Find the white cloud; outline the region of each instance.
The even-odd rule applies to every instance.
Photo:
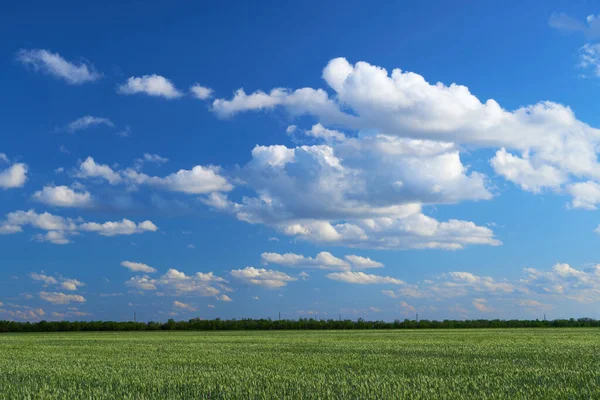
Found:
[[[434,248],[457,249],[469,244],[500,245],[491,230],[468,221],[451,220],[447,222],[440,222],[421,213],[421,202],[434,204],[486,199],[490,198],[483,175],[476,173],[467,174],[453,145],[426,141],[401,139],[379,135],[375,137],[358,138],[335,144],[289,148],[282,146],[256,146],[252,152],[252,160],[240,170],[240,180],[257,193],[259,197],[243,197],[241,203],[233,202],[223,195],[214,193],[204,199],[205,203],[218,210],[232,213],[240,220],[272,226],[285,234],[315,242],[360,247],[385,248]]]
[[[88,207],[92,205],[92,197],[90,193],[86,191],[82,192],[78,192],[66,186],[45,186],[42,190],[34,193],[33,199],[39,202],[49,205],[61,207]]]
[[[81,231],[96,232],[103,236],[128,235],[145,232],[154,232],[158,230],[158,227],[148,220],[142,222],[137,224],[130,220],[124,219],[120,221],[110,221],[103,223],[88,222],[80,225],[79,228]]]
[[[121,221],[100,223],[92,222],[85,222],[80,218],[76,219],[66,218],[45,212],[41,214],[36,213],[34,209],[27,211],[17,211],[6,214],[5,220],[0,222],[0,234],[11,234],[22,232],[24,226],[29,226],[49,232],[42,234],[37,234],[34,238],[39,241],[46,241],[58,244],[66,244],[70,242],[67,236],[77,235],[80,231],[95,232],[105,236],[126,235],[137,233],[158,231],[158,228],[150,221],[144,221],[138,224],[127,219]]]
[[[382,290],[381,293],[391,298],[398,298],[398,295],[392,290]]]
[[[354,255],[349,255],[345,256],[345,260],[338,258],[327,252],[320,252],[313,258],[291,253],[281,254],[264,252],[261,256],[261,260],[263,264],[275,264],[289,267],[308,268],[315,268],[329,270],[342,270],[359,269],[383,267],[383,264],[366,257]]]
[[[151,290],[156,290],[157,288],[155,284],[157,280],[153,279],[152,280],[149,276],[146,275],[142,276],[136,276],[129,279],[125,284],[125,285],[135,289],[144,291]]]
[[[292,253],[281,254],[275,253],[268,253],[266,252],[261,255],[262,264],[273,264],[291,267],[305,268],[310,267],[331,270],[342,270],[349,269],[350,267],[349,263],[341,259],[334,256],[328,252],[319,252],[315,258],[307,257]]]
[[[77,85],[98,80],[102,77],[102,74],[98,73],[92,65],[84,61],[77,63],[67,61],[57,53],[53,53],[47,50],[39,49],[28,50],[22,49],[17,54],[17,60],[27,66],[31,67],[35,70],[64,80],[68,83]]]
[[[345,135],[338,131],[325,128],[322,124],[318,123],[318,124],[313,125],[311,129],[303,132],[308,136],[311,136],[317,138],[323,139],[326,141],[336,140],[337,141],[342,141],[346,139]]]
[[[600,77],[600,44],[591,44],[587,43],[580,50],[580,67],[584,69],[591,69],[593,73],[596,77]]]
[[[145,174],[139,173],[131,169],[123,171],[122,174],[128,181],[134,184],[144,184],[170,191],[191,194],[205,194],[213,192],[226,191],[232,191],[233,187],[224,177],[220,175],[221,169],[215,166],[202,166],[198,165],[189,170],[182,170],[164,177],[152,177]]]
[[[112,185],[120,183],[122,179],[120,175],[107,165],[97,164],[92,157],[87,157],[85,161],[81,162],[79,166],[79,170],[76,172],[75,176],[79,178],[102,178],[108,181]]]
[[[234,301],[228,296],[229,295],[223,294],[219,296],[218,295],[216,299],[220,301],[226,302],[230,302]]]
[[[226,191],[232,190],[233,186],[228,182],[226,178],[220,175],[221,169],[216,166],[202,166],[198,165],[189,170],[182,169],[177,172],[164,177],[150,176],[139,172],[132,168],[116,171],[107,165],[97,164],[92,157],[88,157],[85,161],[80,164],[75,176],[81,178],[102,178],[107,181],[112,185],[123,183],[131,185],[147,185],[169,191],[191,194],[205,194],[213,192]],[[167,159],[157,155],[145,154],[143,159],[137,159],[140,161],[149,161],[161,163],[168,161]]]
[[[33,280],[38,281],[42,281],[46,285],[58,284],[58,282],[55,277],[48,276],[42,273],[38,274],[39,273],[30,273],[30,276]]]
[[[60,283],[60,287],[65,290],[74,291],[79,290],[80,286],[85,286],[85,284],[75,279],[69,279],[61,278],[62,282]]]
[[[260,300],[260,297],[256,296],[252,296],[252,299],[255,300]]]
[[[38,234],[34,235],[34,239],[39,242],[47,242],[59,245],[63,245],[71,243],[71,240],[67,237],[69,236],[78,234],[75,232],[68,232],[59,230],[57,231],[49,231],[43,234]]]
[[[232,276],[245,282],[251,284],[263,286],[270,289],[279,288],[287,285],[288,282],[296,281],[297,279],[285,273],[274,270],[268,270],[263,268],[259,269],[252,267],[245,267],[247,268],[230,271]]]
[[[20,306],[13,304],[7,306],[19,309],[11,310],[0,308],[0,315],[4,315],[7,316],[2,319],[16,320],[31,321],[37,321],[41,319],[46,313],[42,308],[35,308],[27,306]],[[0,305],[1,308],[4,305],[0,304]]]
[[[140,263],[139,262],[123,261],[120,265],[132,271],[139,272],[153,273],[156,272],[156,269],[151,267],[146,264]]]
[[[0,171],[0,188],[5,189],[16,188],[23,187],[27,179],[27,175],[28,169],[27,165],[22,163],[16,163],[6,169]]]
[[[0,153],[0,162],[5,163],[10,163],[10,161],[6,154],[4,153]]]
[[[100,125],[105,125],[111,127],[115,127],[112,121],[106,118],[104,118],[87,115],[71,122],[67,126],[66,130],[71,133],[81,130],[86,129],[91,126]]]
[[[129,95],[142,93],[151,96],[163,97],[167,99],[174,99],[183,96],[183,93],[177,90],[171,81],[159,75],[154,74],[150,75],[145,75],[141,77],[131,77],[123,84],[119,86],[117,93]]]
[[[188,275],[175,269],[170,269],[159,278],[153,279],[146,275],[133,277],[125,283],[128,286],[138,290],[155,290],[160,289],[164,294],[175,296],[195,296],[216,297],[220,294],[222,289],[226,291],[231,290],[225,285],[227,281],[221,277],[215,276],[212,272],[206,273],[198,272],[193,275]]]
[[[375,261],[369,258],[355,255],[348,255],[344,258],[351,263],[355,269],[379,268],[384,266],[382,263]]]
[[[597,209],[597,205],[600,201],[600,184],[592,181],[588,181],[586,182],[579,182],[572,184],[567,187],[567,192],[573,197],[571,204],[572,208],[579,208],[591,210]]]
[[[83,296],[79,295],[66,294],[59,292],[40,292],[39,295],[42,300],[55,304],[69,304],[73,302],[78,303],[82,303],[86,301],[86,300]]]
[[[30,273],[29,276],[34,280],[43,282],[45,287],[52,285],[56,285],[60,287],[65,290],[74,291],[78,290],[82,286],[86,284],[75,279],[65,278],[59,275],[58,279],[51,276],[46,275],[42,273]]]
[[[173,307],[188,311],[192,312],[197,310],[197,309],[189,304],[183,303],[178,301],[174,301],[173,303]]]
[[[323,79],[334,93],[331,98],[323,89],[304,88],[294,91],[278,88],[267,93],[261,91],[248,95],[240,89],[231,100],[215,99],[213,109],[218,116],[227,117],[239,112],[282,107],[293,115],[309,114],[315,117],[324,128],[329,125],[360,133],[360,137],[327,144],[335,151],[320,164],[330,167],[328,173],[313,174],[338,193],[342,190],[340,198],[348,198],[345,187],[336,187],[343,175],[343,183],[356,181],[356,171],[349,169],[348,143],[360,143],[359,151],[366,151],[369,140],[385,137],[391,149],[398,149],[414,140],[416,149],[447,146],[445,150],[439,150],[435,156],[396,155],[398,164],[377,163],[371,168],[364,158],[356,157],[366,175],[375,179],[360,182],[356,202],[363,200],[360,195],[379,193],[378,188],[384,189],[382,201],[391,200],[394,188],[418,203],[445,203],[473,199],[487,199],[491,197],[485,186],[485,177],[475,172],[467,173],[459,158],[461,146],[497,149],[498,153],[491,161],[498,174],[528,190],[539,192],[546,188],[558,191],[566,184],[584,180],[600,181],[600,166],[596,151],[600,146],[600,131],[577,119],[570,108],[550,101],[544,101],[510,111],[504,109],[494,100],[481,101],[462,85],[431,84],[418,74],[395,69],[389,73],[386,69],[363,62],[351,64],[344,58],[335,58],[323,70]],[[280,190],[289,189],[284,174],[273,175],[281,183]],[[290,161],[295,169],[300,168],[297,155]],[[600,27],[594,17],[589,24]],[[428,174],[422,169],[428,167],[435,172]],[[395,174],[404,177],[391,181]],[[522,157],[514,156],[513,151],[520,153]]]
[[[205,87],[197,83],[197,84],[194,85],[190,87],[190,91],[192,92],[193,96],[197,98],[197,99],[204,100],[208,99],[212,97],[213,91],[211,88]]]
[[[362,272],[344,271],[346,272],[339,272],[327,274],[326,277],[330,279],[338,281],[347,283],[360,284],[387,284],[404,285],[405,283],[401,280],[387,276],[382,276],[370,274],[366,274]]]

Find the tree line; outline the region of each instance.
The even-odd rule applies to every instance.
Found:
[[[441,321],[431,320],[396,320],[392,322],[383,321],[347,320],[301,318],[297,320],[245,319],[235,319],[223,320],[219,318],[210,320],[194,318],[187,321],[177,321],[170,319],[166,322],[137,322],[129,321],[125,322],[109,321],[44,321],[34,322],[0,321],[0,332],[58,332],[81,331],[160,331],[171,330],[184,331],[188,330],[192,331],[263,330],[359,330],[396,329],[457,329],[480,328],[508,328],[579,327],[600,327],[600,321],[591,318],[544,320],[486,320],[482,319],[474,320],[445,320]]]

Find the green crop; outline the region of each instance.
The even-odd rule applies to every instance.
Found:
[[[0,334],[0,399],[327,399],[397,399],[600,399],[600,329],[568,329],[348,331],[170,332]]]

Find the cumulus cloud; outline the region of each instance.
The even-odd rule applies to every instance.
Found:
[[[347,283],[360,284],[386,284],[403,285],[406,283],[401,280],[387,276],[382,276],[370,274],[367,274],[363,272],[358,272],[347,271],[343,272],[339,272],[327,274],[326,277],[330,279],[338,281]]]
[[[128,235],[145,232],[154,232],[158,230],[158,227],[148,220],[141,222],[137,224],[130,220],[124,219],[120,221],[110,221],[103,223],[89,222],[81,224],[79,227],[80,231],[95,232],[103,236]]]
[[[41,308],[35,308],[28,306],[23,306],[12,304],[7,306],[14,309],[10,309],[0,308],[0,316],[3,315],[2,319],[14,320],[31,321],[37,321],[46,315],[45,311]],[[0,303],[0,307],[4,305]]]
[[[57,244],[65,244],[70,242],[68,236],[76,235],[80,232],[95,232],[103,236],[126,235],[145,232],[153,232],[159,229],[149,220],[138,223],[125,219],[121,221],[100,223],[92,222],[84,222],[81,218],[75,219],[61,217],[45,212],[40,214],[32,210],[26,211],[17,211],[6,214],[5,220],[0,222],[0,234],[11,234],[22,232],[24,226],[30,226],[47,232],[43,234],[37,234],[34,238],[39,241],[46,241]]]
[[[151,267],[148,265],[143,263],[127,261],[123,261],[120,265],[132,271],[139,272],[152,273],[156,272],[156,269]]]
[[[168,99],[176,99],[184,95],[175,87],[171,81],[160,75],[153,74],[151,75],[145,75],[141,77],[131,77],[117,89],[118,93],[127,95],[136,94],[145,94],[150,96],[161,97]]]
[[[141,291],[155,290],[160,289],[162,293],[174,296],[195,296],[216,297],[221,294],[221,290],[228,291],[231,289],[226,286],[227,281],[224,279],[215,275],[211,272],[206,273],[198,272],[193,275],[187,275],[183,272],[173,269],[169,269],[166,273],[156,279],[151,278],[147,275],[133,277],[124,284],[134,289]]]
[[[462,146],[497,149],[498,153],[490,161],[497,174],[536,194],[546,189],[560,191],[566,185],[582,179],[600,181],[600,167],[596,151],[600,144],[600,131],[577,119],[571,108],[549,101],[545,101],[511,110],[503,109],[493,98],[482,102],[464,86],[457,84],[429,83],[421,75],[396,69],[391,71],[365,62],[349,63],[345,58],[337,58],[330,61],[321,74],[334,95],[330,98],[325,90],[308,88],[292,90],[278,88],[269,92],[259,91],[249,95],[240,89],[231,100],[215,99],[213,109],[218,116],[227,117],[243,111],[283,108],[293,115],[307,114],[316,118],[323,128],[333,125],[351,132],[361,132],[357,138],[336,136],[341,143],[327,142],[329,157],[321,156],[322,164],[332,170],[313,175],[324,181],[344,198],[350,197],[337,185],[343,172],[344,182],[354,182],[357,178],[355,169],[350,169],[350,161],[361,160],[363,172],[374,180],[358,181],[362,186],[351,185],[359,194],[355,202],[362,200],[360,194],[380,194],[378,188],[382,189],[382,202],[398,199],[403,193],[405,202],[412,200],[419,203],[444,203],[491,198],[483,175],[467,170],[460,161],[459,153]],[[387,148],[393,150],[396,163],[378,162],[371,168],[365,157],[350,158],[348,153],[352,147],[351,142],[361,151],[372,151],[373,143],[380,143],[379,153],[391,158]],[[272,162],[262,167],[287,169],[289,165],[298,170],[301,150],[296,149],[278,164]],[[284,174],[280,173],[273,177],[285,184]],[[408,154],[398,153],[399,149],[409,148],[414,147]],[[267,151],[282,156],[282,150],[274,148]],[[423,154],[415,151],[435,149],[433,154]],[[596,26],[595,16],[587,22]],[[268,152],[259,147],[256,152]],[[436,172],[426,173],[427,167]]]
[[[40,292],[39,295],[42,300],[55,304],[85,303],[86,299],[83,296],[79,295],[66,294],[59,292]]]
[[[255,197],[246,196],[238,203],[219,193],[213,193],[203,201],[213,208],[234,214],[240,220],[272,226],[282,233],[315,242],[369,248],[434,248],[457,249],[469,244],[500,245],[491,230],[468,221],[453,220],[441,222],[422,214],[422,203],[454,203],[466,200],[480,200],[492,198],[482,174],[474,173],[468,174],[452,144],[379,136],[351,139],[343,143],[289,148],[282,146],[256,146],[252,152],[252,159],[240,172],[240,178],[259,195]]]
[[[85,286],[85,283],[82,282],[75,279],[67,278],[60,276],[56,278],[51,276],[46,275],[43,273],[29,273],[32,280],[43,282],[45,287],[52,285],[56,285],[65,290],[74,291],[79,290],[80,287]]]
[[[348,255],[341,259],[334,256],[328,252],[320,252],[313,258],[291,253],[281,254],[264,252],[261,256],[262,264],[275,264],[289,267],[308,268],[315,268],[329,270],[345,270],[383,267],[383,264],[366,257],[354,255]]]
[[[45,186],[42,190],[34,193],[33,199],[37,201],[48,205],[60,207],[88,207],[92,205],[92,196],[88,191],[78,192],[66,186]]]
[[[190,87],[190,91],[194,97],[201,100],[205,100],[211,98],[213,93],[212,89],[201,85],[197,83],[197,84],[194,85]]]
[[[224,294],[217,296],[217,300],[225,302],[232,302],[233,300],[227,295],[225,294]]]
[[[96,163],[92,157],[88,157],[85,161],[81,162],[75,174],[76,177],[83,178],[102,178],[112,185],[123,183],[130,185],[146,185],[169,191],[191,194],[205,194],[213,192],[226,191],[231,191],[233,187],[226,178],[220,175],[221,171],[220,167],[214,166],[202,166],[198,165],[189,170],[182,169],[175,173],[162,177],[151,176],[137,171],[133,168],[129,168],[124,170],[116,171],[107,165]],[[157,155],[145,154],[143,161],[150,161],[160,163],[168,161],[167,159]]]
[[[84,60],[79,62],[70,62],[66,60],[57,53],[53,53],[47,50],[41,49],[34,49],[30,50],[22,49],[17,54],[17,60],[23,64],[34,69],[36,71],[44,73],[63,80],[70,84],[78,85],[83,83],[95,81],[101,78],[103,75],[96,71],[94,67]]]
[[[274,270],[269,270],[262,268],[258,269],[253,267],[245,267],[247,268],[230,271],[232,276],[246,283],[263,286],[270,289],[280,288],[286,286],[288,282],[296,281],[297,279],[285,273]]]
[[[8,168],[0,171],[0,188],[5,189],[18,188],[23,187],[27,179],[27,175],[28,169],[27,165],[22,163],[15,163]]]
[[[105,125],[111,127],[115,127],[112,121],[106,118],[103,118],[88,115],[77,119],[71,122],[67,125],[66,130],[71,133],[89,128],[90,126],[101,125]]]

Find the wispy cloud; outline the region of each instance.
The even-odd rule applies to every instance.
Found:
[[[23,64],[32,68],[37,71],[65,80],[69,84],[77,85],[98,80],[102,77],[102,74],[96,71],[94,67],[85,60],[78,62],[70,62],[66,60],[57,53],[53,53],[47,50],[41,49],[34,49],[30,50],[22,49],[17,54],[17,60]]]

